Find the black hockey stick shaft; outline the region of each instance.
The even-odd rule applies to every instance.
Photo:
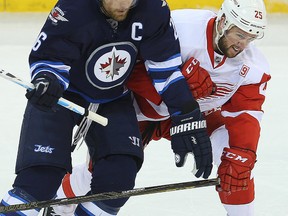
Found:
[[[211,186],[219,184],[219,179],[215,178],[214,179],[200,180],[196,181],[192,181],[180,183],[175,183],[148,187],[138,188],[130,190],[117,192],[106,192],[102,193],[83,196],[79,196],[71,198],[66,198],[51,200],[43,201],[39,201],[23,204],[18,204],[7,206],[0,206],[0,213],[3,213],[17,211],[33,209],[38,208],[43,208],[51,206],[59,205],[76,204],[100,200],[104,200],[115,199],[134,196],[153,194],[165,192],[170,192],[180,190],[190,189]]]

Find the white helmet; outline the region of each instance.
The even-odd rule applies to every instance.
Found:
[[[263,0],[224,0],[224,1],[217,15],[216,23],[218,22],[224,14],[226,18],[225,25],[222,34],[228,29],[234,25],[246,32],[252,34],[257,35],[257,38],[262,38],[264,35],[264,31],[266,27],[267,22],[266,17],[266,9]]]

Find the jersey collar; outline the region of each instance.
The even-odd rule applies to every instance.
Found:
[[[216,63],[215,60],[215,52],[213,46],[213,29],[216,18],[217,17],[214,17],[209,20],[206,31],[207,43],[207,48],[210,60],[211,63],[214,69],[219,67],[224,64],[225,61],[227,57],[225,56],[224,55],[221,61]]]

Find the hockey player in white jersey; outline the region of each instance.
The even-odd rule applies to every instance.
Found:
[[[256,155],[260,132],[260,122],[263,116],[262,105],[265,99],[265,89],[270,78],[269,71],[269,66],[265,58],[252,42],[263,37],[266,26],[266,13],[265,6],[262,0],[225,0],[217,15],[210,11],[188,9],[172,11],[172,16],[180,41],[182,58],[185,63],[182,68],[182,72],[191,88],[193,95],[197,97],[201,110],[205,115],[213,149],[214,162],[218,167],[217,173],[222,183],[217,188],[221,201],[229,216],[254,216],[254,176],[252,172],[256,161]],[[139,79],[141,71],[140,69],[137,77],[134,72],[128,85],[134,92],[138,104],[135,107],[137,111],[141,132],[147,136],[143,140],[158,140],[163,137],[170,140],[169,130],[171,121],[164,104],[151,87],[150,94],[143,95],[139,86],[133,85],[133,79]],[[89,172],[86,166],[81,165],[86,168],[75,167],[72,175],[67,175],[63,181],[62,187],[58,191],[59,197],[67,196],[84,195],[89,189]],[[73,211],[73,205],[62,209],[58,207],[57,212],[63,215],[71,215]],[[152,132],[149,128],[153,122],[155,126]],[[212,81],[214,87],[212,92]],[[207,71],[210,77],[206,76]],[[188,216],[194,213],[187,213]],[[83,179],[87,182],[85,185]]]

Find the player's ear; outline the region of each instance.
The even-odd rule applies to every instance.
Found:
[[[220,19],[218,23],[217,22],[217,27],[218,31],[220,34],[221,36],[223,32],[222,32],[225,26],[226,17],[225,14],[223,14]]]

